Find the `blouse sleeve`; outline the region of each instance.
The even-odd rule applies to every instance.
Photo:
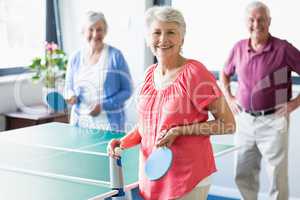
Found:
[[[198,65],[194,66],[194,68],[190,74],[189,93],[190,98],[197,109],[197,110],[201,112],[201,111],[206,110],[208,105],[221,96],[222,96],[222,92],[218,86],[214,77],[202,64],[198,63]]]
[[[121,142],[120,147],[125,149],[128,148],[132,147],[140,143],[141,141],[141,136],[139,132],[138,128],[136,128],[134,129],[121,139]]]

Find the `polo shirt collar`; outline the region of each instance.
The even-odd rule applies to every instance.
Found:
[[[262,52],[261,50],[261,54],[263,52],[268,52],[272,50],[273,48],[273,37],[270,33],[269,36],[269,37],[267,42],[265,46],[264,45]],[[247,51],[248,53],[253,52],[254,52],[251,46],[251,40],[249,37],[247,44]]]

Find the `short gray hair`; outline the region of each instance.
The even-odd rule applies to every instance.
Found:
[[[270,12],[270,10],[267,5],[259,1],[255,1],[247,5],[246,10],[246,15],[249,15],[250,12],[256,9],[263,9],[265,12],[269,20],[271,19]]]
[[[183,16],[181,12],[178,10],[168,6],[155,6],[148,9],[145,14],[145,21],[147,29],[149,29],[153,21],[172,22],[174,22],[178,24],[182,34],[182,36],[184,36],[186,32],[186,24]]]
[[[108,27],[105,17],[103,13],[99,11],[88,11],[84,14],[83,18],[82,27],[84,30],[86,26],[89,26],[94,24],[99,21],[102,21],[104,24],[105,33],[107,33]]]

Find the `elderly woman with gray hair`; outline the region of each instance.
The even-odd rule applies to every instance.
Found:
[[[124,131],[125,121],[125,116],[123,108],[126,100],[131,96],[132,92],[131,78],[127,64],[121,51],[107,44],[103,41],[107,33],[108,26],[104,15],[100,12],[89,11],[84,16],[84,20],[82,32],[86,45],[78,51],[71,57],[67,70],[65,88],[65,97],[68,103],[72,105],[70,121],[71,124],[86,128],[107,129],[120,131]]]
[[[235,131],[235,122],[232,114],[212,74],[198,61],[181,56],[181,50],[184,40],[186,25],[182,14],[177,10],[170,7],[152,7],[146,13],[147,37],[147,43],[156,57],[158,62],[147,69],[144,82],[139,95],[138,110],[138,122],[135,128],[120,140],[112,140],[108,146],[110,156],[118,156],[118,152],[116,147],[125,149],[140,144],[140,154],[139,187],[141,196],[146,200],[189,199],[206,199],[210,183],[210,175],[216,171],[212,148],[210,141],[210,135],[219,134],[228,134]],[[173,154],[172,165],[166,174],[158,180],[150,180],[144,173],[145,161],[153,150],[164,146],[169,147]],[[208,121],[208,111],[212,113],[214,119]]]

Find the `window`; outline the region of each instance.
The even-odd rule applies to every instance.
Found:
[[[44,51],[45,31],[45,1],[41,0],[25,0],[27,1],[19,0],[0,0],[0,51],[1,55],[0,64],[0,68],[8,68],[22,66],[27,66],[31,61],[34,57],[43,55]]]

